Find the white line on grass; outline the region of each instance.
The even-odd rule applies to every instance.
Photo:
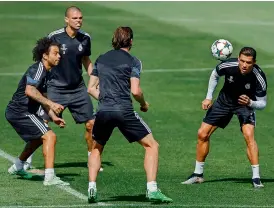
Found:
[[[91,204],[87,204],[65,205],[32,205],[28,206],[20,205],[0,206],[0,208],[53,208],[64,208],[85,207],[92,207],[90,206],[97,207],[104,206],[125,207],[154,207],[156,206],[151,204],[145,203],[133,203],[125,204],[117,203],[109,204],[111,203],[98,202],[100,203]],[[222,204],[218,205],[208,204],[177,204],[171,203],[173,204],[169,204],[173,207],[211,207],[216,208],[214,207],[225,208],[274,208],[274,205],[234,205]],[[87,196],[75,190],[68,186],[56,186],[59,188],[69,193],[70,193],[80,199],[87,201]],[[6,159],[13,163],[14,163],[16,158],[12,156],[4,151],[0,149],[0,155],[1,157]],[[165,206],[167,205],[162,204]]]
[[[211,22],[212,23],[225,24],[246,25],[267,26],[273,26],[274,22],[272,21],[244,20],[225,20],[207,19],[193,18],[189,17],[189,18],[185,17],[179,18],[167,17],[163,18],[161,17],[157,18],[156,16],[155,20],[157,20],[169,22],[183,22],[198,23],[202,23],[206,22],[207,23]],[[45,20],[61,19],[64,17],[60,15],[46,15],[48,14],[41,15],[19,14],[0,14],[0,19],[4,19],[27,20],[38,20],[36,19]],[[144,17],[128,17],[115,15],[111,16],[92,16],[88,15],[83,17],[86,19],[103,19],[122,20],[120,19],[131,21],[149,21],[151,20],[149,16],[142,18]]]
[[[87,201],[88,199],[89,198],[85,195],[77,191],[69,186],[55,186],[62,190],[66,191],[66,192],[71,194],[80,199]],[[0,157],[4,158],[13,163],[15,162],[16,158],[12,156],[4,151],[0,149]],[[103,206],[106,204],[104,203],[99,204],[102,206]],[[18,207],[17,205],[16,207]]]
[[[145,69],[141,72],[144,73],[160,73],[177,72],[191,72],[208,71],[213,70],[213,68],[181,68],[177,69]],[[20,72],[0,72],[0,76],[21,76],[25,73]],[[267,69],[274,68],[274,65],[264,65],[260,67],[263,69]],[[86,74],[86,72],[83,72],[83,74]],[[1,71],[1,67],[0,70]]]
[[[168,205],[164,204],[163,205],[162,207],[170,207],[168,206],[175,207],[199,207],[226,208],[274,208],[274,205],[233,205],[223,204],[219,205],[201,204],[174,204],[172,203]],[[10,206],[0,206],[0,208],[67,208],[86,207],[98,207],[102,206],[101,204],[99,203],[95,203],[97,204],[85,204],[65,205],[43,205],[23,206],[18,205]],[[145,203],[139,204],[123,204],[119,203],[121,204],[108,204],[104,205],[103,206],[125,207],[155,207],[155,205],[151,204],[143,204]],[[156,207],[161,206],[161,205],[157,204]]]
[[[250,25],[263,26],[269,26],[274,25],[274,22],[272,21],[268,21],[248,20],[250,21],[242,20],[221,20],[207,19],[189,18],[183,18],[177,17],[179,18],[156,18],[161,21],[172,22],[181,22],[198,23],[205,23],[203,22],[209,23],[226,24],[244,25],[246,26]]]

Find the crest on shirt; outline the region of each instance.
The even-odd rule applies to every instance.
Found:
[[[38,112],[39,116],[43,116],[45,113],[43,109],[41,109],[39,113]]]
[[[79,44],[78,49],[80,52],[84,49],[83,48],[82,44]]]
[[[62,50],[63,54],[66,54],[66,50],[67,50],[65,43],[64,45],[63,43],[60,49]]]
[[[234,76],[230,76],[228,79],[229,83],[230,83],[234,82],[233,77]]]
[[[245,86],[246,89],[250,89],[250,83],[247,83]]]

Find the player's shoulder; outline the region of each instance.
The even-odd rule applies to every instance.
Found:
[[[40,61],[36,62],[29,66],[28,70],[37,70],[41,68],[42,69],[43,69],[43,65],[42,62],[38,62]]]
[[[141,67],[142,69],[142,63],[140,59],[135,56],[132,55],[133,64]]]
[[[83,36],[83,38],[87,38],[91,39],[91,38],[90,34],[82,30],[79,30],[78,32],[80,36]]]
[[[265,75],[261,68],[260,69],[259,65],[255,64],[252,71],[255,76],[254,76],[257,81],[259,81],[256,83],[260,83],[261,86],[263,90],[266,90],[267,88],[267,80]]]
[[[58,29],[54,31],[52,31],[52,32],[48,34],[48,38],[51,38],[57,36],[63,35],[65,32],[65,28],[62,28]]]
[[[255,64],[252,71],[256,76],[256,77],[260,75],[264,77],[265,77],[265,74],[259,65]]]
[[[27,74],[30,75],[35,75],[34,78],[36,79],[40,79],[40,77],[45,73],[43,73],[45,70],[43,65],[42,62],[36,62],[30,66],[29,67],[27,70]]]
[[[260,66],[258,64],[254,64],[253,70],[255,70],[256,72],[256,70],[260,72],[264,73]]]
[[[141,60],[135,56],[133,55],[132,54],[132,58],[134,62],[141,62]]]
[[[98,58],[99,59],[100,58],[102,60],[115,57],[116,58],[119,52],[119,50],[112,49],[107,51],[106,52],[101,54]]]
[[[238,59],[236,58],[231,58],[227,59],[223,61],[222,61],[218,64],[217,64],[216,68],[218,69],[229,68],[238,67]]]

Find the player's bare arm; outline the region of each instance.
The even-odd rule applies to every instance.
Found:
[[[53,109],[49,109],[49,111],[47,112],[50,117],[52,118],[53,122],[61,128],[64,128],[66,124],[65,120],[57,116],[56,115],[52,110]]]
[[[53,110],[46,106],[43,106],[43,107],[45,111],[56,125],[57,125],[61,128],[64,128],[66,124],[65,120],[57,116],[53,111]]]
[[[84,66],[89,76],[90,75],[91,75],[93,68],[92,62],[91,61],[89,57],[90,56],[84,56],[82,59],[82,63]]]
[[[88,85],[88,93],[93,97],[98,100],[99,96],[99,92],[98,88],[99,82],[99,78],[97,76],[91,75],[90,74],[90,79]]]
[[[57,125],[61,128],[64,128],[66,124],[65,120],[61,118],[60,118],[53,112],[54,111],[47,106],[43,105],[42,104],[44,111],[45,109],[45,111],[56,125]],[[46,99],[47,97],[47,93],[42,93],[42,94]],[[48,120],[47,122],[49,122]]]
[[[31,85],[27,85],[26,88],[25,93],[27,96],[40,103],[44,106],[46,106],[53,110],[53,112],[57,114],[57,115],[63,111],[64,109],[65,108],[61,105],[53,102],[43,96],[35,87]]]
[[[135,100],[140,103],[140,110],[144,112],[146,112],[148,110],[149,106],[148,102],[145,101],[144,96],[142,90],[140,86],[140,80],[137,78],[133,77],[130,79],[131,85],[131,92]]]

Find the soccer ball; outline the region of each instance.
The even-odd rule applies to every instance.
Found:
[[[228,59],[231,55],[233,51],[233,47],[231,43],[227,40],[223,39],[219,39],[214,42],[211,47],[211,50],[213,57],[217,59],[222,61]]]

